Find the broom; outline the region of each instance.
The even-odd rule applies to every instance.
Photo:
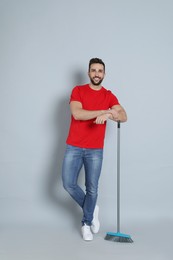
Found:
[[[107,232],[106,237],[105,235],[105,240],[116,242],[121,242],[132,243],[133,241],[130,235],[124,234],[120,232],[120,121],[118,121],[117,124],[117,231],[116,233],[112,232]]]

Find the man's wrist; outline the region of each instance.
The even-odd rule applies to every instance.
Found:
[[[101,110],[101,115],[108,114],[112,115],[110,108],[109,110]]]

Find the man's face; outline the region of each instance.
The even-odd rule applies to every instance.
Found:
[[[93,63],[95,64],[91,64],[90,69],[88,73],[88,75],[92,84],[96,86],[99,86],[102,82],[104,78],[105,74],[104,67],[103,65],[98,63]]]

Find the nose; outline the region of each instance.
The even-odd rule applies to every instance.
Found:
[[[99,75],[99,71],[95,71],[95,75],[98,76]]]

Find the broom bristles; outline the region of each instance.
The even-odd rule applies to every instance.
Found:
[[[106,240],[114,242],[127,243],[133,243],[133,241],[130,235],[120,233],[120,232],[115,233],[109,232],[108,232],[105,237],[105,241]]]

